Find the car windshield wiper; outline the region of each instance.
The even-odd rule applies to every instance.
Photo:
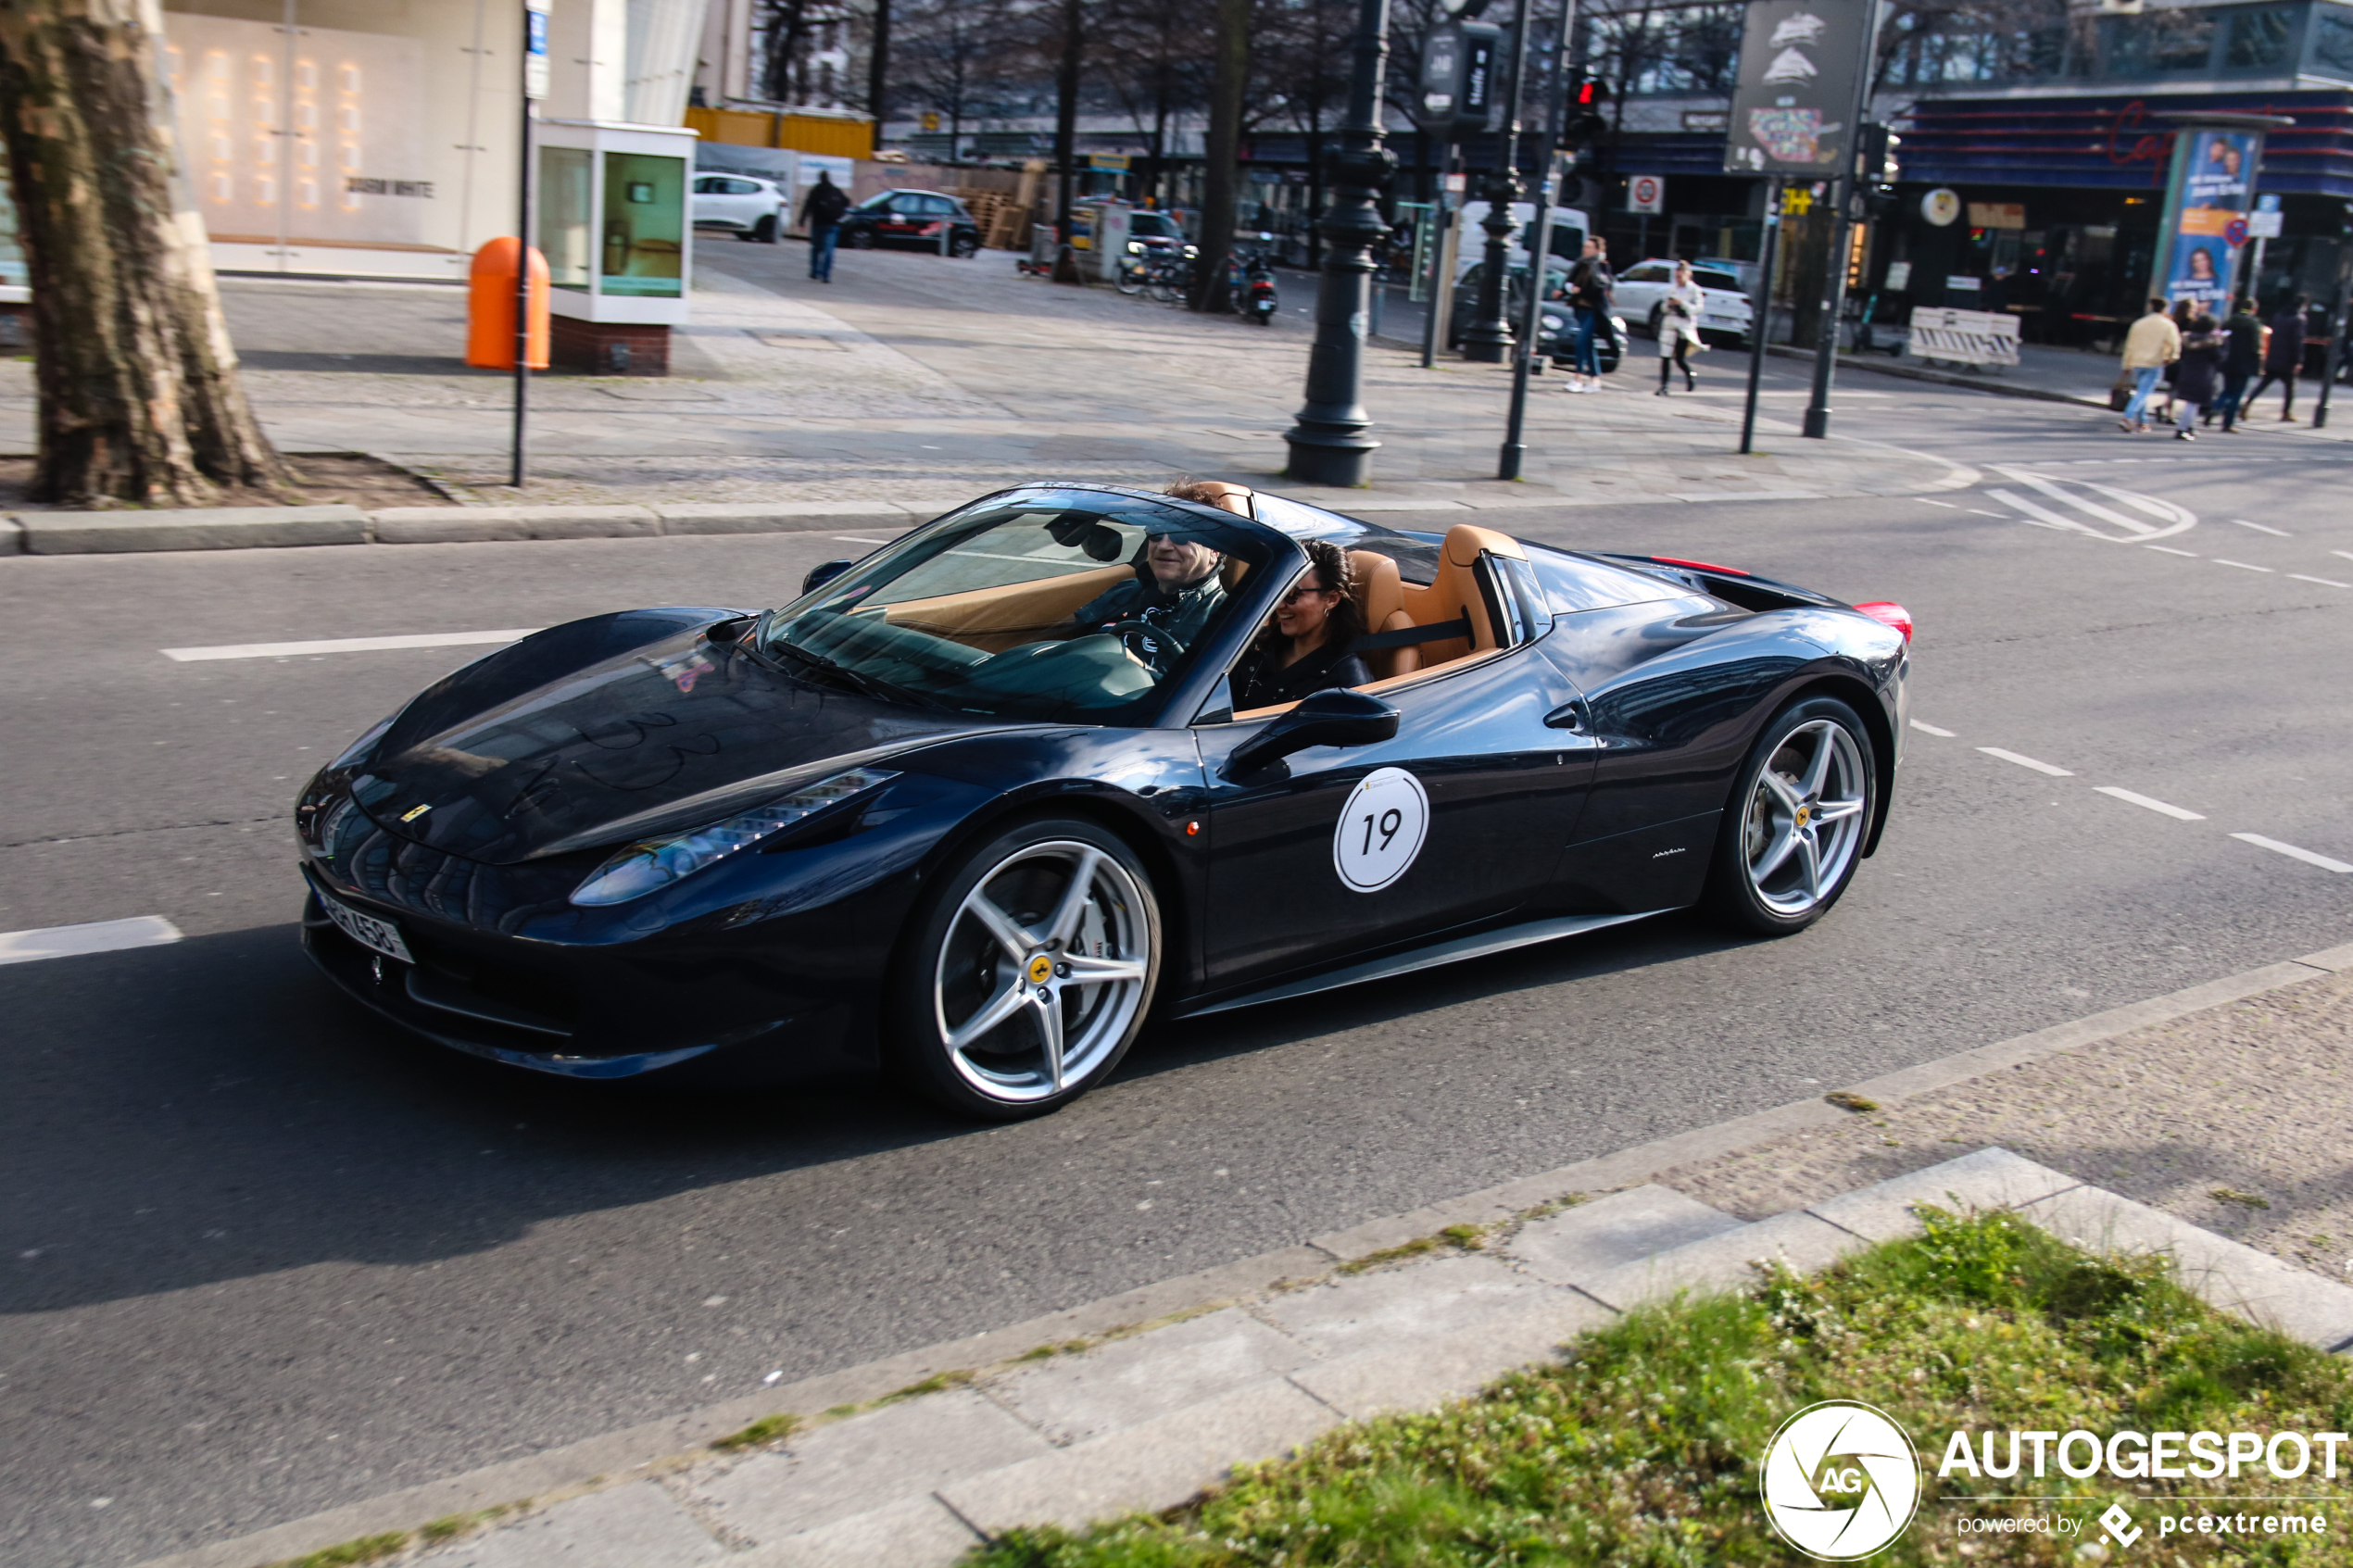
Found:
[[[851,668],[832,658],[799,646],[780,635],[768,642],[767,648],[784,652],[798,660],[837,679],[840,683],[875,700],[936,708],[946,706],[928,696]]]

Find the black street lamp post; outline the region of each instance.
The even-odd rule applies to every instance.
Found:
[[[1389,0],[1360,0],[1347,116],[1331,166],[1331,198],[1319,225],[1326,245],[1317,299],[1315,333],[1305,384],[1305,400],[1285,438],[1290,450],[1288,476],[1302,483],[1343,487],[1367,483],[1371,454],[1380,444],[1369,435],[1370,419],[1362,403],[1363,343],[1367,330],[1374,249],[1388,233],[1377,203],[1395,167],[1395,157],[1385,149],[1378,114],[1386,57]]]
[[[1516,167],[1519,127],[1520,94],[1529,6],[1529,0],[1516,0],[1512,34],[1512,70],[1508,117],[1501,136],[1500,166],[1485,185],[1489,209],[1481,224],[1487,233],[1482,276],[1471,320],[1465,331],[1465,358],[1472,362],[1501,363],[1507,358],[1515,334],[1508,320],[1505,289],[1509,236],[1514,227],[1510,209],[1521,194]]]

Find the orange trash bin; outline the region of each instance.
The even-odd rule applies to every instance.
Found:
[[[471,367],[508,370],[514,369],[516,270],[519,242],[514,236],[501,236],[487,241],[474,254],[470,271],[470,295],[466,364]],[[535,370],[546,369],[549,362],[549,272],[544,255],[535,247],[529,253],[527,367]]]

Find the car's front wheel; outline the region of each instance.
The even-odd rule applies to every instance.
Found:
[[[871,229],[862,227],[851,230],[845,237],[845,242],[851,249],[867,250],[874,248],[875,245],[875,236]]]
[[[965,259],[973,257],[980,247],[977,239],[970,235],[958,234],[952,238],[950,244],[950,254],[953,258]]]
[[[1871,736],[1853,709],[1835,697],[1818,696],[1793,703],[1767,725],[1744,765],[1721,822],[1705,898],[1710,912],[1733,928],[1763,935],[1785,935],[1809,927],[1835,903],[1854,876],[1876,804],[1877,775]]]
[[[1084,820],[1045,818],[1016,823],[967,852],[939,877],[915,911],[890,981],[885,1013],[885,1060],[900,1082],[951,1110],[999,1121],[1056,1110],[1110,1075],[1140,1030],[1156,986],[1162,928],[1151,877],[1133,851],[1110,831]]]
[[[753,232],[753,237],[760,243],[774,245],[779,242],[780,223],[777,214],[763,215],[758,221]]]

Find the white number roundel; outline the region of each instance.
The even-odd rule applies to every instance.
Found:
[[[1426,792],[1416,775],[1400,768],[1381,768],[1365,776],[1349,795],[1335,829],[1333,858],[1338,876],[1349,889],[1362,893],[1377,892],[1393,884],[1412,867],[1427,837],[1429,811]]]

